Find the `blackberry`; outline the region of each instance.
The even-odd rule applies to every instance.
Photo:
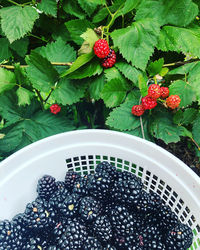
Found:
[[[68,190],[66,189],[58,189],[51,197],[49,200],[49,202],[50,206],[52,206],[57,212],[59,209],[59,207],[69,195],[70,194]]]
[[[123,238],[129,235],[135,234],[134,218],[133,217],[129,212],[126,207],[122,206],[116,206],[115,208],[111,210],[110,217],[110,219],[115,235],[122,236],[123,236]]]
[[[90,180],[88,184],[89,194],[97,199],[104,200],[109,200],[110,195],[110,191],[112,187],[113,182],[110,177],[107,173],[97,172],[99,173],[95,173],[91,179],[90,177]]]
[[[151,250],[149,249],[154,250],[152,249],[159,250],[166,250],[167,249],[164,244],[160,241],[155,240],[151,240],[153,241],[148,242],[146,246],[143,248],[141,249],[147,250]]]
[[[151,249],[150,246],[151,245],[153,250],[154,248],[153,247],[158,245],[159,241],[160,243],[162,239],[162,235],[160,231],[156,226],[152,225],[148,225],[148,226],[142,229],[137,236],[138,240],[138,242],[141,244],[139,245],[144,247],[143,248],[147,249]]]
[[[115,208],[116,205],[117,207],[117,203],[114,201],[112,200],[108,201],[110,200],[105,200],[107,201],[102,203],[103,211],[103,212],[109,216],[110,215],[110,211]]]
[[[114,183],[111,195],[112,195],[112,198],[116,201],[118,201],[126,205],[137,205],[141,195],[143,186],[141,181],[139,178],[132,174],[128,172],[120,172],[117,179]]]
[[[124,236],[120,235],[116,234],[118,235],[114,235],[114,243],[117,249],[132,249],[134,238],[136,236],[132,235]]]
[[[79,211],[80,217],[86,222],[91,222],[97,218],[101,212],[102,209],[101,204],[101,203],[93,198],[93,197],[88,196],[83,198],[82,198],[80,202],[80,206]]]
[[[68,195],[66,199],[61,203],[58,204],[58,209],[60,214],[65,218],[71,217],[75,217],[78,211],[79,205],[80,196],[76,194],[70,194],[72,195]]]
[[[167,233],[165,241],[166,247],[169,250],[185,250],[191,246],[193,238],[193,233],[191,228],[184,224],[180,223],[178,223],[178,224],[172,227]]]
[[[3,220],[5,221],[0,221],[0,250],[21,250],[22,246],[22,237],[20,232],[13,224],[13,223],[7,220]]]
[[[11,221],[13,225],[17,228],[18,232],[19,230],[21,234],[23,239],[29,236],[31,232],[28,230],[28,226],[27,222],[25,218],[25,215],[22,213],[20,213],[16,215],[12,218],[12,221]]]
[[[88,237],[84,244],[82,248],[82,250],[103,250],[103,248],[101,244],[96,238],[92,237]]]
[[[109,244],[108,244],[102,249],[105,250],[117,250],[115,247]]]
[[[77,172],[72,171],[68,171],[65,176],[65,185],[67,189],[71,191],[73,189],[75,182],[79,180],[81,177]]]
[[[52,229],[51,232],[52,236],[54,239],[54,241],[58,243],[59,240],[61,236],[65,233],[67,225],[67,222],[64,220],[60,221],[58,221]]]
[[[112,228],[111,224],[108,218],[109,217],[102,215],[104,216],[98,216],[97,218],[92,225],[93,231],[95,235],[99,240],[100,241],[104,243],[107,243],[111,241],[113,235]]]
[[[163,230],[168,230],[172,227],[178,223],[178,219],[177,215],[173,212],[172,211],[169,206],[165,205],[164,205],[159,208],[161,209],[159,209],[157,214],[158,218],[160,221],[163,228]]]
[[[38,236],[33,238],[30,238],[28,241],[23,247],[22,250],[41,250],[48,249],[49,243],[44,239]]]
[[[67,227],[65,232],[61,237],[58,243],[58,245],[61,249],[70,250],[81,249],[87,239],[88,235],[86,231],[86,227],[84,225],[77,221],[72,221]]]
[[[116,179],[118,175],[118,173],[116,169],[116,167],[109,163],[105,161],[104,161],[100,163],[96,166],[95,171],[97,173],[101,172],[101,173],[103,172],[104,174],[104,172],[108,174],[111,178]]]
[[[88,178],[90,178],[90,177],[86,175],[82,177],[74,183],[74,188],[73,186],[72,192],[77,194],[81,196],[85,196],[89,194],[88,187]]]
[[[59,248],[55,245],[52,245],[48,247],[48,250],[61,250],[61,248]]]
[[[28,224],[28,228],[30,229],[37,230],[35,231],[43,230],[52,226],[55,222],[54,220],[56,215],[52,207],[47,205],[47,203],[42,203],[38,201],[33,201],[32,203],[28,203],[25,210],[25,215],[26,223]]]
[[[102,60],[102,66],[105,68],[111,68],[116,62],[116,55],[114,50],[110,49],[110,53]]]
[[[61,181],[57,181],[56,184],[56,189],[58,190],[66,188],[65,187],[65,182]]]
[[[55,192],[57,188],[55,180],[55,178],[49,175],[44,175],[43,177],[39,179],[37,186],[37,191],[39,196],[44,199],[47,200],[49,200],[50,196]]]
[[[160,197],[157,193],[151,191],[149,194],[150,202],[151,210],[152,212],[156,212],[160,210],[158,209],[160,209],[162,205],[162,201]]]

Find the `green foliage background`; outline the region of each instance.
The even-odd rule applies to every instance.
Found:
[[[191,142],[199,157],[200,133],[200,35],[199,2],[190,0],[169,1],[161,0],[115,0],[111,1],[101,0],[43,0],[39,1],[17,0],[2,0],[0,4],[0,126],[0,157],[3,159],[19,149],[42,138],[58,133],[75,129],[94,128],[103,128],[121,131],[153,141],[160,139],[166,143],[177,142],[186,136]],[[161,102],[154,110],[147,112],[140,118],[131,115],[131,109],[133,105],[139,104],[141,97],[146,95],[148,86],[151,82],[157,82],[161,85],[169,87],[170,94],[178,94],[181,98],[180,109],[173,111],[169,110]],[[100,60],[94,55],[93,50],[94,43],[101,37],[108,40],[110,47],[114,49],[117,55],[117,63],[111,69],[103,69]],[[54,103],[59,104],[62,108],[60,113],[56,115],[51,114],[49,108]]]

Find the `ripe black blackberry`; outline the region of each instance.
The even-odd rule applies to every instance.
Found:
[[[119,205],[121,206],[116,206],[115,208],[111,210],[110,215],[110,221],[112,225],[114,233],[119,236],[122,237],[123,235],[123,238],[134,234],[136,230],[134,225],[134,221],[133,217],[129,212],[125,206],[123,206]]]
[[[44,199],[47,200],[49,200],[50,197],[56,190],[57,189],[56,182],[55,178],[49,175],[44,175],[43,177],[39,179],[37,186],[37,191],[39,196]]]
[[[25,218],[29,229],[32,229],[36,231],[43,230],[47,228],[52,227],[55,222],[55,217],[56,215],[54,209],[50,206],[47,205],[47,203],[44,204],[38,201],[33,201],[32,203],[28,203],[25,210]]]
[[[152,212],[156,212],[160,210],[158,209],[160,209],[162,205],[162,201],[159,195],[156,193],[152,191],[149,193],[150,201],[150,203]]]
[[[93,237],[88,237],[84,244],[82,248],[82,250],[103,250],[103,248],[101,244],[98,240],[99,239],[97,239]]]
[[[102,172],[100,173],[104,172],[110,175],[111,178],[116,179],[118,175],[118,173],[116,169],[116,167],[109,163],[105,161],[104,161],[100,163],[96,166],[95,171],[97,173]]]
[[[48,248],[48,250],[60,250],[62,249],[57,246],[55,245],[50,245]]]
[[[80,200],[80,204],[79,213],[80,216],[84,221],[89,223],[96,219],[98,217],[102,210],[101,203],[93,198],[94,197],[87,196],[85,197],[84,197]]]
[[[110,245],[112,244],[108,244],[102,249],[105,250],[117,250],[115,247],[115,246]]]
[[[78,212],[80,196],[74,193],[75,194],[68,195],[66,199],[61,203],[58,204],[58,210],[61,215],[63,218],[67,218],[71,217],[71,218],[75,217]]]
[[[176,214],[171,210],[169,206],[165,205],[164,205],[162,206],[161,206],[157,213],[158,219],[160,220],[162,228],[164,229],[162,230],[168,230],[178,223],[178,218]]]
[[[97,172],[99,173],[95,173],[92,178],[90,178],[88,185],[89,192],[91,196],[95,197],[97,199],[103,200],[105,201],[110,199],[110,191],[112,188],[113,182],[110,176],[105,172]]]
[[[150,247],[151,245],[153,250],[154,245],[156,246],[160,244],[158,243],[162,241],[162,234],[158,228],[156,226],[152,225],[148,225],[144,228],[141,228],[141,231],[138,233],[137,234],[136,238],[138,241],[140,246],[141,246],[145,249],[151,249]]]
[[[65,182],[61,181],[56,181],[56,188],[57,190],[64,189],[65,189]]]
[[[67,221],[63,220],[61,221],[57,221],[51,231],[51,233],[52,237],[57,244],[61,236],[65,233],[67,225]]]
[[[148,242],[145,247],[141,248],[144,250],[151,250],[149,249],[154,250],[154,249],[157,250],[165,250],[167,249],[164,244],[165,243],[160,242],[162,241],[153,240],[149,242]]]
[[[133,243],[132,242],[134,241],[134,237],[136,236],[132,235],[129,235],[125,236],[117,234],[114,234],[114,238],[113,240],[114,244],[116,247],[116,248],[121,250],[121,249],[123,250],[128,249],[126,250],[130,249],[132,250]]]
[[[88,178],[89,178],[91,177],[86,175],[84,176],[83,176],[77,180],[74,184],[72,191],[72,192],[77,194],[83,197],[83,196],[87,196],[89,194],[88,185]]]
[[[61,237],[58,243],[58,246],[62,249],[68,250],[72,250],[81,249],[87,239],[88,235],[86,229],[86,227],[81,223],[77,221],[72,221],[67,227],[65,232]]]
[[[129,206],[137,205],[138,202],[140,198],[143,186],[141,180],[137,177],[131,173],[127,172],[123,171],[125,172],[119,172],[117,180],[114,183],[111,194],[113,200],[118,201],[126,205],[131,205]]]
[[[180,250],[185,250],[191,246],[193,238],[193,233],[191,228],[184,224],[180,223],[178,223],[178,224],[174,226],[167,232],[165,240],[166,248],[169,250],[177,250],[182,249]]]
[[[98,216],[97,218],[92,225],[93,230],[94,234],[99,240],[101,242],[105,245],[105,243],[109,243],[111,240],[113,235],[112,228],[111,224],[108,217],[104,215],[102,216]]]
[[[28,230],[28,225],[24,214],[22,213],[18,213],[20,214],[15,215],[12,219],[11,223],[15,226],[16,229],[17,227],[18,232],[19,230],[21,234],[23,239],[25,240],[31,233],[32,232]]]
[[[21,250],[31,250],[42,249],[40,250],[47,249],[49,245],[49,244],[45,239],[38,236],[34,237],[33,237],[28,240]]]
[[[5,221],[0,221],[0,250],[20,250],[22,247],[22,237],[21,232],[17,229],[13,223],[7,220],[3,220]]]
[[[65,176],[65,185],[67,189],[71,191],[73,189],[75,182],[79,180],[81,178],[80,174],[79,174],[76,172],[72,171],[68,171]]]
[[[49,202],[50,206],[51,206],[57,211],[59,211],[59,207],[70,194],[68,190],[64,188],[65,189],[59,189],[53,194],[49,200]]]

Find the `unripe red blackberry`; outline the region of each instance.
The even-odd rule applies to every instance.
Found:
[[[97,56],[97,57],[101,58],[105,58],[110,53],[110,49],[107,41],[103,39],[100,39],[96,41],[93,48],[94,52]]]
[[[102,66],[105,68],[111,68],[116,62],[116,55],[114,50],[110,49],[110,52],[108,56],[104,58],[102,62]]]
[[[156,107],[157,106],[157,102],[156,99],[153,98],[147,95],[148,96],[143,97],[141,101],[142,101],[142,104],[145,110],[148,109],[152,109]]]
[[[178,107],[181,101],[180,97],[177,95],[173,95],[169,96],[166,100],[166,102],[167,106],[171,108],[172,109],[174,109]]]
[[[145,110],[146,109],[142,106],[144,105],[134,105],[132,108],[132,114],[136,116],[140,116],[143,115],[143,114]]]

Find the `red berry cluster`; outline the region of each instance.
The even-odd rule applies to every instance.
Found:
[[[102,66],[106,68],[110,68],[111,67],[115,64],[116,60],[116,55],[114,50],[110,49],[107,41],[103,39],[100,39],[96,41],[93,48],[94,52],[99,58],[103,59],[102,62]]]
[[[60,112],[61,111],[61,107],[57,104],[54,104],[50,106],[50,109],[51,113],[56,114]]]
[[[169,89],[166,87],[161,87],[157,84],[151,84],[148,89],[148,95],[142,98],[141,100],[141,104],[139,105],[134,105],[132,108],[132,114],[136,116],[141,116],[146,111],[144,110],[149,110],[155,108],[157,105],[157,99],[159,98],[163,99],[167,98],[166,100],[166,104],[169,108],[174,109],[178,107],[180,103],[181,100],[179,96],[177,95],[173,95],[169,96]]]

